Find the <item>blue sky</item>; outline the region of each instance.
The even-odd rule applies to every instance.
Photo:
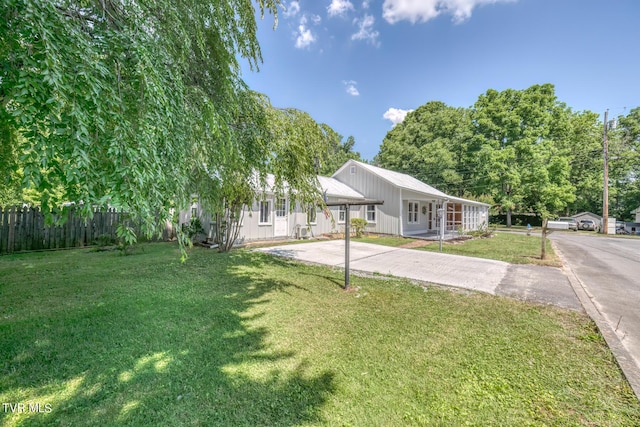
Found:
[[[259,38],[263,59],[259,72],[249,70],[247,63],[243,61],[243,78],[251,88],[269,96],[274,106],[298,108],[309,113],[316,121],[327,124],[345,137],[353,135],[356,141],[355,149],[370,161],[377,153],[385,135],[405,113],[435,99],[456,107],[469,107],[488,89],[524,89],[534,84],[553,83],[559,100],[575,110],[590,110],[602,114],[607,108],[611,117],[623,114],[640,104],[640,0],[630,0],[286,0],[278,18],[278,27],[273,31],[273,16],[268,16],[259,23]]]

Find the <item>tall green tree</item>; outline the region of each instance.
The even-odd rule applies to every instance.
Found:
[[[256,35],[255,8],[276,15],[279,0],[231,0],[223,2],[208,0],[148,0],[137,2],[114,0],[0,0],[0,133],[3,148],[12,147],[14,155],[7,156],[12,172],[23,171],[22,187],[36,189],[44,207],[54,206],[63,201],[83,201],[88,216],[92,206],[109,204],[126,209],[145,224],[147,233],[157,230],[155,218],[170,218],[170,208],[187,206],[198,179],[208,175],[205,171],[237,164],[236,159],[243,159],[245,167],[262,171],[276,159],[263,149],[261,138],[238,138],[238,114],[254,114],[257,108],[247,108],[248,90],[240,77],[239,59],[246,60],[256,69],[262,57]],[[62,195],[52,190],[62,188]]]
[[[468,192],[468,185],[471,172],[469,165],[469,145],[474,137],[469,109],[450,107],[439,101],[431,101],[411,112],[385,136],[375,161],[384,167],[409,174],[445,192],[461,196]]]
[[[624,220],[633,220],[630,212],[640,206],[640,107],[635,107],[625,116],[617,117],[617,127],[609,130],[609,136],[610,196],[610,207],[613,215],[617,218]]]
[[[322,153],[318,160],[319,165],[318,172],[321,175],[329,176],[336,172],[345,162],[351,159],[359,161],[363,161],[359,152],[354,151],[355,141],[353,136],[348,137],[343,142],[343,136],[338,133],[326,124],[321,124],[320,126],[325,138],[327,147],[326,152]]]
[[[480,96],[473,109],[473,120],[475,131],[482,138],[475,141],[474,151],[477,155],[475,170],[479,192],[491,195],[499,208],[507,213],[507,226],[511,226],[511,214],[514,210],[535,212],[545,217],[564,208],[575,199],[570,179],[570,149],[557,142],[566,137],[569,109],[557,100],[553,84],[536,85],[521,91],[508,89],[501,92],[490,90]]]

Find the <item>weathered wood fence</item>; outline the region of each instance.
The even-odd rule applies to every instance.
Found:
[[[36,250],[69,248],[95,245],[98,240],[117,240],[116,231],[119,224],[127,220],[126,213],[112,209],[94,210],[92,219],[86,219],[82,217],[72,208],[61,214],[66,216],[65,221],[60,225],[46,223],[44,213],[37,208],[15,206],[7,208],[0,208],[0,254]],[[169,238],[170,231],[166,229],[163,237]],[[54,219],[60,219],[60,214],[54,214]]]

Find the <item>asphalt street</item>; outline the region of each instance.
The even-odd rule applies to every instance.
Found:
[[[563,258],[563,262],[567,264],[576,276],[582,289],[597,311],[596,315],[589,314],[598,322],[594,317],[601,316],[628,352],[635,363],[636,368],[640,369],[640,239],[632,238],[610,237],[563,232],[559,232],[549,235]]]

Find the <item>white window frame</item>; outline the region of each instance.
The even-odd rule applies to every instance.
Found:
[[[407,223],[410,224],[419,224],[419,212],[420,206],[419,202],[415,201],[409,201],[408,204],[408,212]]]
[[[259,220],[259,225],[272,225],[271,205],[271,201],[269,200],[265,200],[258,202]],[[263,205],[266,205],[266,217],[266,221],[263,221],[263,208],[262,210]]]
[[[308,210],[307,215],[307,220],[308,224],[312,225],[316,225],[317,223],[317,208],[315,205],[311,205]]]
[[[346,205],[340,205],[338,208],[338,223],[341,224],[346,222]]]
[[[279,218],[285,218],[287,215],[287,199],[285,198],[277,198],[275,202],[274,211],[275,216]]]
[[[375,205],[366,205],[366,207],[365,216],[368,223],[376,223],[377,215],[377,206]]]
[[[351,165],[350,168],[350,173],[351,175],[355,175],[356,173],[356,167],[355,165]]]

